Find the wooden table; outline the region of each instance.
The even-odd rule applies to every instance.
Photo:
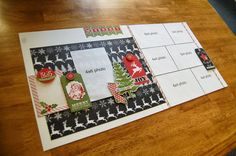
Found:
[[[232,149],[236,147],[236,38],[219,16],[206,0],[147,0],[143,1],[139,0],[99,0],[95,1],[85,0],[71,0],[73,1],[61,0],[54,1],[46,0],[37,1],[27,0],[0,0],[0,60],[1,64],[0,69],[1,73],[0,80],[0,155],[90,155],[181,155],[223,155]],[[34,114],[25,73],[18,34],[20,32],[46,30],[66,28],[81,27],[91,24],[127,24],[150,23],[175,22],[186,21],[210,56],[230,87],[213,93],[156,114],[128,124],[102,133],[43,153]]]

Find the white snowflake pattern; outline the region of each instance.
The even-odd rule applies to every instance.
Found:
[[[143,92],[145,95],[148,95],[149,93],[148,89],[144,89]]]
[[[35,50],[31,50],[31,54],[35,56],[37,52]]]
[[[120,40],[120,44],[125,44],[125,41],[124,40]]]
[[[104,47],[106,46],[106,43],[105,42],[101,42],[101,46]]]
[[[61,52],[62,51],[61,47],[56,47],[55,50],[57,52]]]
[[[68,111],[66,111],[62,114],[66,117],[69,117],[70,116],[70,112]]]
[[[107,103],[106,104],[105,100],[101,100],[99,103],[99,105],[103,108],[105,108]]]
[[[41,50],[40,48],[38,52],[40,52],[38,53],[42,55],[45,54],[45,50],[41,48]]]
[[[112,46],[112,42],[110,40],[109,42],[108,40],[107,45]]]
[[[128,44],[132,42],[128,39],[126,39],[126,43],[128,43]]]
[[[51,122],[52,117],[50,115],[46,115],[46,120],[47,122]]]
[[[155,93],[155,89],[152,87],[151,86],[150,91],[151,93]]]
[[[116,40],[112,43],[114,43],[114,45],[119,45],[119,41]]]
[[[77,50],[77,45],[73,44],[72,46],[71,44],[71,49],[73,50]]]
[[[108,100],[108,104],[111,105],[115,104],[114,100],[111,98],[109,99]]]
[[[70,51],[70,50],[69,46],[65,45],[67,46],[64,46],[64,50],[66,51]]]
[[[62,114],[58,112],[54,115],[54,118],[58,120],[62,118]]]
[[[84,49],[84,45],[83,44],[79,44],[79,49],[82,50]]]
[[[93,45],[95,48],[99,47],[99,43],[98,42],[94,42],[96,43],[93,43]]]
[[[46,49],[46,53],[50,54],[53,53],[53,48],[50,47]]]
[[[89,42],[86,46],[89,48],[92,48],[92,44],[90,43]]]
[[[142,96],[142,92],[140,91],[138,91],[136,92],[137,96],[141,97]]]

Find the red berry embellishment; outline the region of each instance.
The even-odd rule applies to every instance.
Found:
[[[46,106],[47,112],[50,112],[52,110],[52,106],[50,105],[48,105]]]
[[[66,74],[66,78],[69,80],[73,80],[75,78],[75,74],[72,72],[70,72]]]
[[[133,57],[134,55],[130,53],[126,55],[126,59],[129,61],[133,61]]]

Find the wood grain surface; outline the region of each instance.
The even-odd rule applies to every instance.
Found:
[[[236,38],[216,12],[210,5],[207,0],[93,0],[53,0],[0,0],[0,72],[0,155],[21,155],[19,156],[27,155],[34,156],[41,155],[45,156],[68,155],[85,155],[89,156],[96,155],[106,155],[110,156],[121,155],[165,155],[169,156],[198,155],[224,155],[228,152],[236,147]],[[151,23],[176,22],[181,22],[186,21],[202,45],[210,56],[229,86],[228,88],[213,93],[145,118],[82,140],[78,141],[44,152],[42,150],[40,139],[32,106],[19,42],[18,33],[22,32],[82,27],[91,24],[99,25],[104,24],[128,24]]]

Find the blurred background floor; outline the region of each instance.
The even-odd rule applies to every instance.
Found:
[[[225,1],[219,0],[209,0],[209,2],[215,9],[225,22],[232,31],[236,36],[236,1],[234,0],[223,0]]]

